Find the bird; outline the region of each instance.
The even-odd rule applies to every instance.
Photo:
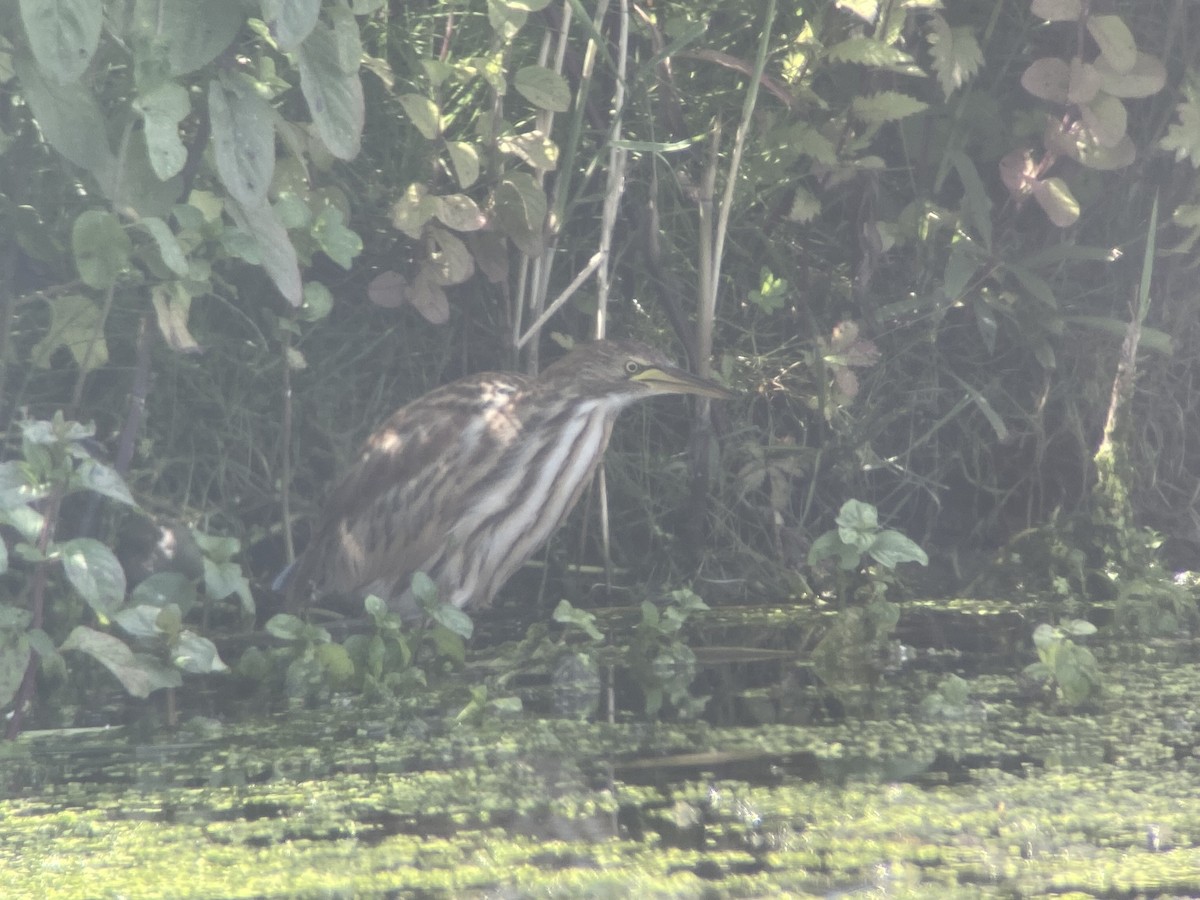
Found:
[[[732,390],[679,369],[663,352],[636,340],[618,339],[580,343],[536,376],[507,372],[477,373],[437,388],[399,408],[367,438],[357,458],[331,490],[308,545],[276,582],[292,608],[305,608],[315,600],[334,598],[344,601],[376,595],[404,620],[421,619],[423,612],[410,584],[415,573],[424,572],[437,587],[439,600],[466,611],[489,607],[499,589],[547,540],[574,507],[601,461],[618,414],[639,400],[665,394],[689,394],[716,399],[734,397]]]

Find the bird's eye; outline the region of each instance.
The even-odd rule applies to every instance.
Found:
[[[643,367],[637,362],[631,359],[626,361],[624,368],[628,375],[636,375]]]

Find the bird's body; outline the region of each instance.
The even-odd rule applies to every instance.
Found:
[[[440,387],[399,409],[368,438],[359,458],[333,490],[312,539],[287,581],[292,604],[303,604],[313,597],[379,595],[400,615],[414,618],[420,611],[409,587],[413,573],[424,572],[437,584],[440,599],[461,608],[488,606],[501,586],[546,541],[576,503],[604,454],[617,414],[638,399],[664,393],[691,393],[714,397],[729,396],[725,389],[675,368],[656,350],[634,341],[599,341],[577,347],[537,377],[511,373],[483,373]]]

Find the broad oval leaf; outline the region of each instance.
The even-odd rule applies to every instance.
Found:
[[[1033,191],[1034,197],[1053,223],[1059,227],[1067,227],[1073,224],[1079,217],[1080,210],[1078,202],[1073,196],[1066,184],[1060,178],[1049,178],[1035,183]]]
[[[74,478],[78,486],[129,506],[136,507],[137,505],[123,479],[116,470],[93,459],[89,458],[83,460],[75,471]]]
[[[298,59],[302,91],[309,107],[317,133],[331,154],[338,159],[349,160],[358,155],[365,121],[365,106],[362,85],[357,69],[357,56],[353,71],[347,71],[350,39],[339,20],[337,30],[331,29],[318,22],[298,50]],[[356,41],[358,33],[355,28],[354,37]]]
[[[125,574],[114,554],[107,546],[92,538],[76,538],[64,543],[61,548],[61,556],[64,572],[71,584],[93,610],[106,617],[111,616],[124,600],[126,585]]]
[[[120,682],[127,692],[136,697],[144,698],[154,691],[163,688],[179,687],[182,683],[182,677],[179,671],[162,663],[150,656],[135,653],[120,639],[84,626],[77,626],[60,647],[61,651],[74,650],[86,653],[104,665]]]
[[[539,245],[547,211],[547,202],[543,189],[531,174],[523,172],[512,172],[505,176],[496,189],[494,195],[495,217],[501,231],[509,236],[527,253],[532,241]],[[528,255],[540,255],[535,252]]]
[[[1099,93],[1093,101],[1081,107],[1081,116],[1087,128],[1099,146],[1109,148],[1117,146],[1126,135],[1127,123],[1127,112],[1122,100],[1105,93]]]
[[[393,204],[391,211],[391,222],[393,226],[414,240],[419,239],[426,224],[437,215],[438,209],[436,198],[429,195],[425,185],[412,182],[406,190],[404,196]]]
[[[251,204],[231,203],[229,209],[238,227],[254,238],[261,255],[260,262],[280,292],[292,306],[299,306],[303,299],[303,289],[297,253],[285,228],[271,206],[264,201]]]
[[[435,140],[441,133],[442,128],[440,114],[437,106],[427,97],[417,94],[410,93],[399,96],[398,100],[412,123],[427,140]]]
[[[1106,58],[1102,56],[1095,61],[1094,67],[1100,78],[1102,89],[1115,97],[1128,98],[1139,98],[1151,96],[1161,90],[1166,83],[1167,73],[1164,65],[1156,56],[1138,51],[1133,67],[1124,72],[1118,72],[1110,66]]]
[[[438,274],[431,263],[425,263],[408,289],[407,298],[416,311],[431,324],[440,325],[448,321],[450,312],[448,298],[443,288],[438,282]]]
[[[401,274],[394,271],[388,270],[377,275],[368,285],[367,291],[369,300],[376,305],[385,308],[399,308],[407,302],[407,282]]]
[[[248,207],[265,202],[274,170],[275,160],[273,113],[269,105],[248,84],[237,78],[214,78],[209,85],[209,107],[216,167],[222,182],[232,197]]]
[[[570,88],[565,78],[557,73],[543,66],[531,65],[519,69],[514,76],[514,86],[518,92],[537,108],[555,112],[567,112],[571,104]]]
[[[180,632],[173,649],[173,663],[180,670],[194,674],[206,674],[226,672],[228,667],[221,658],[217,649],[212,641],[186,629]]]
[[[192,72],[210,63],[230,45],[245,21],[246,15],[243,0],[155,0],[135,4],[130,31],[137,39],[157,46],[160,57],[168,62],[171,74],[176,76]]]
[[[71,242],[74,261],[82,281],[90,287],[104,290],[114,285],[121,274],[129,267],[132,242],[117,218],[109,212],[100,210],[86,210],[77,217],[72,227]]]
[[[473,200],[462,193],[436,197],[436,215],[439,220],[448,227],[457,231],[468,232],[479,230],[487,224],[487,219]]]
[[[902,562],[917,562],[923,566],[928,565],[928,557],[924,550],[909,538],[897,531],[888,529],[881,532],[876,536],[868,551],[871,557],[885,567],[890,569]]]
[[[321,0],[261,0],[262,15],[280,49],[292,50],[305,39],[317,23],[321,7]]]
[[[474,264],[471,254],[462,240],[445,229],[435,226],[430,229],[430,237],[434,245],[430,255],[431,273],[436,284],[444,287],[463,283],[474,273]]]
[[[139,220],[136,224],[150,235],[155,244],[163,264],[173,273],[182,277],[187,275],[189,271],[188,263],[182,247],[166,222],[157,217],[146,217]]]
[[[1069,103],[1070,68],[1067,62],[1056,57],[1043,57],[1030,64],[1021,77],[1021,84],[1032,95],[1047,101],[1060,104]]]
[[[81,83],[62,85],[46,78],[34,60],[24,54],[16,54],[13,59],[14,68],[21,83],[21,88],[42,133],[51,146],[71,162],[89,171],[103,186],[108,187],[116,167],[116,159],[108,143],[106,117],[89,89]]]
[[[478,180],[480,172],[480,165],[478,152],[474,146],[468,143],[456,141],[447,141],[446,146],[456,178],[461,188],[466,189]]]
[[[1033,14],[1049,21],[1077,21],[1082,14],[1081,0],[1032,0],[1031,9]]]
[[[188,91],[176,82],[166,82],[155,89],[134,99],[132,106],[143,118],[145,123],[144,134],[148,155],[152,168],[159,179],[165,181],[180,172],[186,163],[187,150],[179,135],[179,122],[191,112]]]
[[[1121,73],[1128,72],[1135,65],[1137,54],[1136,42],[1131,31],[1119,15],[1089,15],[1086,20],[1087,29],[1100,48],[1101,56],[1115,71]]]
[[[98,46],[102,18],[103,4],[97,0],[20,0],[20,14],[30,47],[41,69],[55,79],[64,83],[74,81],[84,73]]]

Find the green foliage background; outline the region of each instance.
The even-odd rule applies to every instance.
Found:
[[[668,346],[747,394],[715,411],[719,460],[681,404],[652,406],[628,417],[609,458],[615,557],[646,582],[726,583],[735,597],[789,594],[812,537],[827,530],[845,499],[857,496],[934,553],[986,549],[1086,502],[1156,192],[1162,211],[1128,452],[1136,516],[1169,535],[1185,561],[1200,539],[1191,505],[1200,487],[1194,436],[1197,335],[1191,252],[1199,235],[1200,91],[1195,64],[1196,9],[1181,0],[955,0],[612,4],[511,0],[410,3],[379,0],[0,0],[0,428],[15,459],[23,418],[95,421],[101,458],[131,456],[125,475],[141,507],[240,541],[251,582],[261,587],[284,556],[285,520],[304,527],[328,483],[372,425],[399,404],[458,374],[494,367],[537,366],[541,351],[604,326]],[[539,330],[529,326],[590,265],[595,268]],[[11,598],[23,596],[29,573],[14,567],[0,583]]]

